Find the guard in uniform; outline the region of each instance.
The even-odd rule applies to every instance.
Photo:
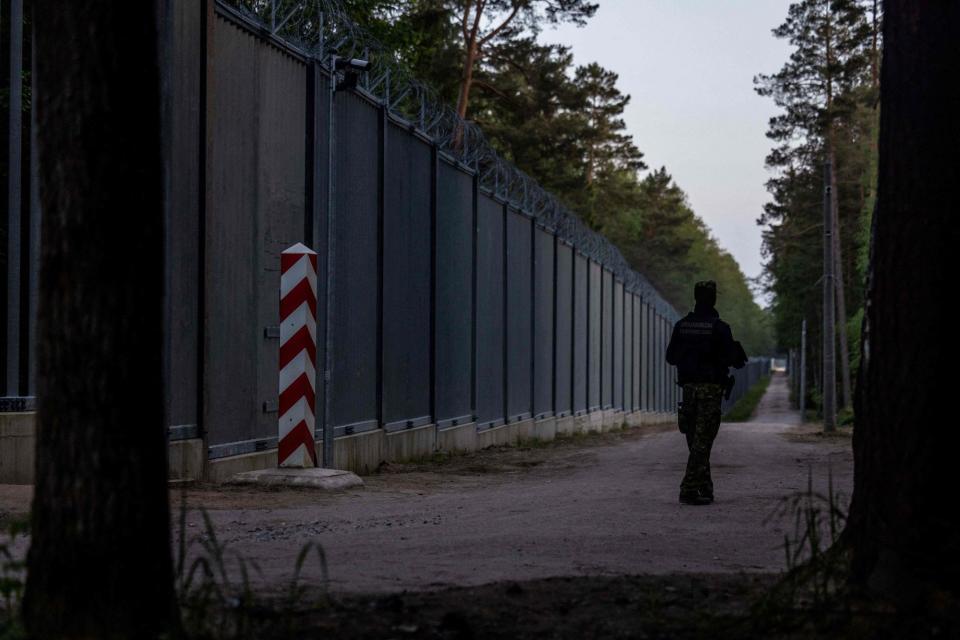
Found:
[[[743,368],[747,359],[741,345],[733,339],[730,326],[721,320],[715,308],[717,290],[714,281],[697,282],[694,289],[695,309],[676,323],[666,353],[666,361],[678,369],[678,384],[683,388],[682,401],[678,410],[679,430],[686,435],[689,452],[688,460],[680,491],[680,503],[703,505],[713,503],[713,485],[710,473],[710,452],[721,422],[721,405],[725,392],[732,387],[728,367]]]

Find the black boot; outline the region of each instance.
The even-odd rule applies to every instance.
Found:
[[[708,505],[713,502],[713,497],[702,491],[695,491],[691,492],[680,492],[679,501],[684,504],[699,506]]]

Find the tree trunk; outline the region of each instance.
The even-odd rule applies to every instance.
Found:
[[[470,2],[465,6],[462,18],[465,52],[464,65],[462,70],[461,81],[456,110],[461,119],[465,119],[468,110],[469,96],[472,85],[474,68],[478,55],[478,46],[480,23],[486,3],[480,1],[474,7]],[[471,25],[467,28],[470,18],[470,11],[472,7],[475,12]],[[457,146],[459,146],[459,134],[458,132]]]
[[[836,305],[836,322],[840,351],[840,366],[842,395],[841,408],[851,407],[852,395],[850,364],[847,331],[847,317],[845,299],[844,269],[842,264],[841,231],[839,215],[835,157],[832,140],[830,143],[829,158],[832,167],[831,176],[831,211],[834,231],[832,235],[832,243]]]
[[[38,416],[35,489],[24,614],[31,636],[41,638],[149,638],[178,631],[171,562],[161,352],[163,238],[159,87],[156,8],[152,2],[71,1],[37,0],[36,46],[38,81],[35,103],[38,114],[41,198],[43,217],[37,362]]]
[[[465,119],[467,112],[470,92],[472,85],[473,70],[476,59],[476,45],[474,36],[467,44],[467,51],[465,57],[464,65],[457,105],[457,112],[461,119]]]
[[[960,0],[887,0],[885,7],[881,95],[878,196],[872,224],[871,257],[859,384],[856,393],[857,426],[854,433],[855,485],[848,526],[844,538],[853,551],[852,577],[855,583],[921,604],[930,590],[956,591],[960,582],[960,511],[956,506],[956,418],[948,414],[955,392],[959,342],[951,327],[948,304],[956,298],[956,279],[950,266],[956,259],[958,236],[956,218],[956,185],[960,183],[960,166],[955,157],[960,144],[960,97],[953,80],[960,76]]]

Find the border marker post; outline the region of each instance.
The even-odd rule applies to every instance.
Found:
[[[315,425],[316,369],[317,254],[300,242],[281,253],[280,317],[278,463],[280,467],[298,468],[317,467],[317,461],[314,437]]]

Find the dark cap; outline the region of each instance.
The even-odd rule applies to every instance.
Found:
[[[700,281],[695,284],[694,292],[695,302],[703,304],[707,304],[712,307],[715,304],[716,300],[717,289],[715,281],[709,280],[705,281]]]

